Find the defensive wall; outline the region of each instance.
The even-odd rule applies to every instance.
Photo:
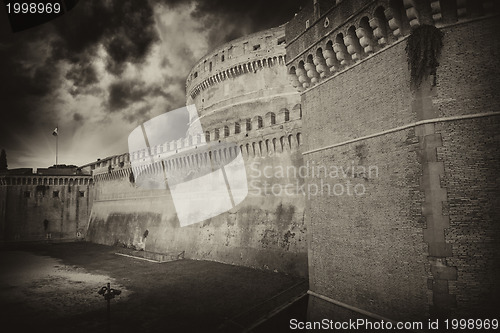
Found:
[[[289,85],[285,63],[285,50],[284,25],[244,37],[222,45],[199,61],[188,75],[186,86],[187,105],[196,105],[203,132],[180,139],[92,163],[85,167],[92,170],[95,182],[95,198],[87,236],[87,240],[107,244],[118,244],[154,252],[184,252],[186,258],[213,260],[222,262],[307,276],[306,231],[304,220],[304,196],[294,186],[301,180],[293,174],[275,177],[274,168],[286,166],[297,168],[303,164],[302,155],[301,111],[299,94]],[[181,227],[170,191],[163,189],[144,189],[137,185],[137,177],[161,177],[165,171],[172,175],[183,175],[234,159],[239,153],[243,157],[247,176],[249,193],[245,200],[225,213],[196,224]],[[214,143],[232,143],[235,148],[217,148],[201,153],[199,147]],[[293,184],[286,193],[277,193],[279,186]],[[277,195],[271,193],[273,183]],[[151,163],[151,157],[155,157],[157,162]]]
[[[83,237],[94,242],[163,253],[184,251],[187,258],[212,260],[310,277],[309,320],[360,318],[425,321],[428,317],[468,318],[491,317],[500,292],[497,283],[500,264],[499,185],[495,171],[499,164],[499,77],[498,3],[491,1],[447,1],[375,0],[313,1],[285,25],[228,42],[203,57],[189,73],[186,84],[187,105],[195,104],[204,133],[103,159],[81,167],[82,175],[1,174],[0,199],[1,239],[10,240]],[[249,193],[245,200],[225,213],[181,228],[169,189],[143,188],[137,185],[138,177],[160,178],[165,173],[180,175],[222,165],[240,155],[244,157]],[[423,25],[436,26],[443,35],[439,67],[427,68],[420,85],[413,85],[405,50],[413,29]],[[211,142],[236,144],[201,151],[196,149]],[[305,176],[300,175],[301,167],[309,170]]]
[[[310,289],[309,316],[311,320],[359,318],[426,321],[428,317],[467,318],[495,317],[498,313],[500,248],[499,178],[496,173],[500,161],[499,112],[498,88],[500,84],[498,1],[322,1],[312,3],[286,25],[287,65],[291,82],[301,94],[304,140],[304,162],[323,169],[319,177],[306,179],[308,184],[318,184],[324,192],[306,201]],[[425,24],[437,27],[443,34],[443,45],[437,68],[427,68],[421,84],[412,87],[405,49],[412,30]],[[346,180],[364,190],[357,195],[335,192],[335,185]],[[347,172],[340,176],[331,170],[343,169]],[[369,167],[378,172],[368,174]]]
[[[93,181],[91,175],[79,172],[65,173],[47,169],[40,169],[34,174],[30,168],[22,170],[11,170],[0,174],[0,240],[7,241],[30,241],[51,240],[55,241],[83,239],[87,230],[93,196],[92,185]]]

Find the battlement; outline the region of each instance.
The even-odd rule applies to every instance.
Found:
[[[92,180],[90,172],[74,166],[58,165],[58,169],[54,166],[47,168],[38,168],[35,173],[32,168],[26,168],[7,170],[0,172],[0,185],[8,186],[27,185],[52,185],[56,186],[63,185],[88,185],[92,184]]]
[[[157,161],[165,161],[165,167],[174,169],[177,165],[189,168],[204,160],[208,161],[206,157],[198,159],[199,152],[196,150],[214,142],[229,142],[236,143],[244,157],[266,156],[287,151],[302,145],[301,135],[301,128],[302,112],[300,104],[296,104],[291,110],[283,108],[277,112],[272,112],[248,118],[244,122],[232,121],[218,123],[218,127],[206,129],[204,136],[200,134],[195,136],[189,135],[185,138],[156,145],[141,150],[105,158],[85,165],[82,169],[91,171],[99,180],[112,179],[116,177],[130,177],[130,172],[131,162],[134,161],[139,168],[133,171],[137,174],[149,169],[149,168],[161,170]],[[214,153],[215,159],[218,153]]]
[[[202,58],[193,68],[187,77],[186,86],[187,95],[194,99],[201,91],[226,79],[247,73],[255,72],[260,69],[277,65],[284,65],[285,61],[285,31],[284,26],[278,27],[255,33],[229,42],[222,45]]]
[[[151,154],[144,150],[133,154],[137,160],[133,168],[130,162],[115,164],[119,159],[111,159],[107,160],[100,166],[96,166],[93,170],[93,175],[96,182],[116,179],[121,178],[129,178],[133,175],[163,174],[164,170],[170,173],[186,173],[201,168],[223,162],[227,162],[241,153],[244,159],[272,157],[283,153],[289,154],[300,149],[303,143],[302,133],[300,127],[294,127],[294,128],[281,134],[274,132],[274,135],[246,140],[247,142],[242,143],[232,146],[225,147],[218,145],[211,148],[208,144],[206,149],[197,149],[197,146],[187,147],[181,151],[174,152],[168,155],[152,150]]]
[[[467,0],[447,1],[388,0],[370,1],[335,1],[317,0],[293,19],[286,26],[286,32],[288,43],[286,47],[287,65],[290,82],[297,90],[301,92],[373,55],[386,47],[403,39],[410,34],[412,28],[425,24],[441,27],[498,12],[500,7],[496,1],[471,1]]]
[[[91,185],[93,181],[90,175],[68,176],[55,176],[40,175],[34,174],[30,176],[26,175],[4,175],[0,176],[0,185],[6,186],[25,185],[33,185],[56,186],[67,185],[71,186],[76,185]]]

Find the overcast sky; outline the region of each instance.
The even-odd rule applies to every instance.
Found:
[[[4,10],[0,10],[0,149],[6,149],[9,169],[24,167],[32,168],[47,167],[55,163],[55,138],[51,132],[59,125],[59,163],[81,165],[109,156],[126,152],[128,134],[141,123],[158,115],[185,105],[185,78],[195,62],[217,45],[253,32],[284,24],[309,0],[258,0],[241,2],[233,0],[106,0],[81,0],[73,10],[54,21],[17,33],[12,33]]]

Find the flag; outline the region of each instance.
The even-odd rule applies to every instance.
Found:
[[[58,127],[56,127],[53,132],[52,135],[54,136],[58,136]]]

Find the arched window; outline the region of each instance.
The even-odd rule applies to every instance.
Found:
[[[235,126],[234,133],[237,134],[239,134],[241,132],[240,125],[237,121],[235,124]]]
[[[228,137],[230,134],[229,128],[226,124],[226,126],[224,126],[224,137]]]
[[[268,112],[265,116],[266,120],[266,124],[267,123],[272,126],[276,124],[276,117],[275,113],[272,112]]]
[[[263,121],[261,116],[259,116],[257,117],[257,121],[258,127],[259,129],[263,127]]]
[[[205,133],[205,138],[206,142],[210,142],[210,133],[211,132],[207,131]]]
[[[250,131],[251,129],[251,119],[249,118],[247,119],[246,120],[246,131]]]

